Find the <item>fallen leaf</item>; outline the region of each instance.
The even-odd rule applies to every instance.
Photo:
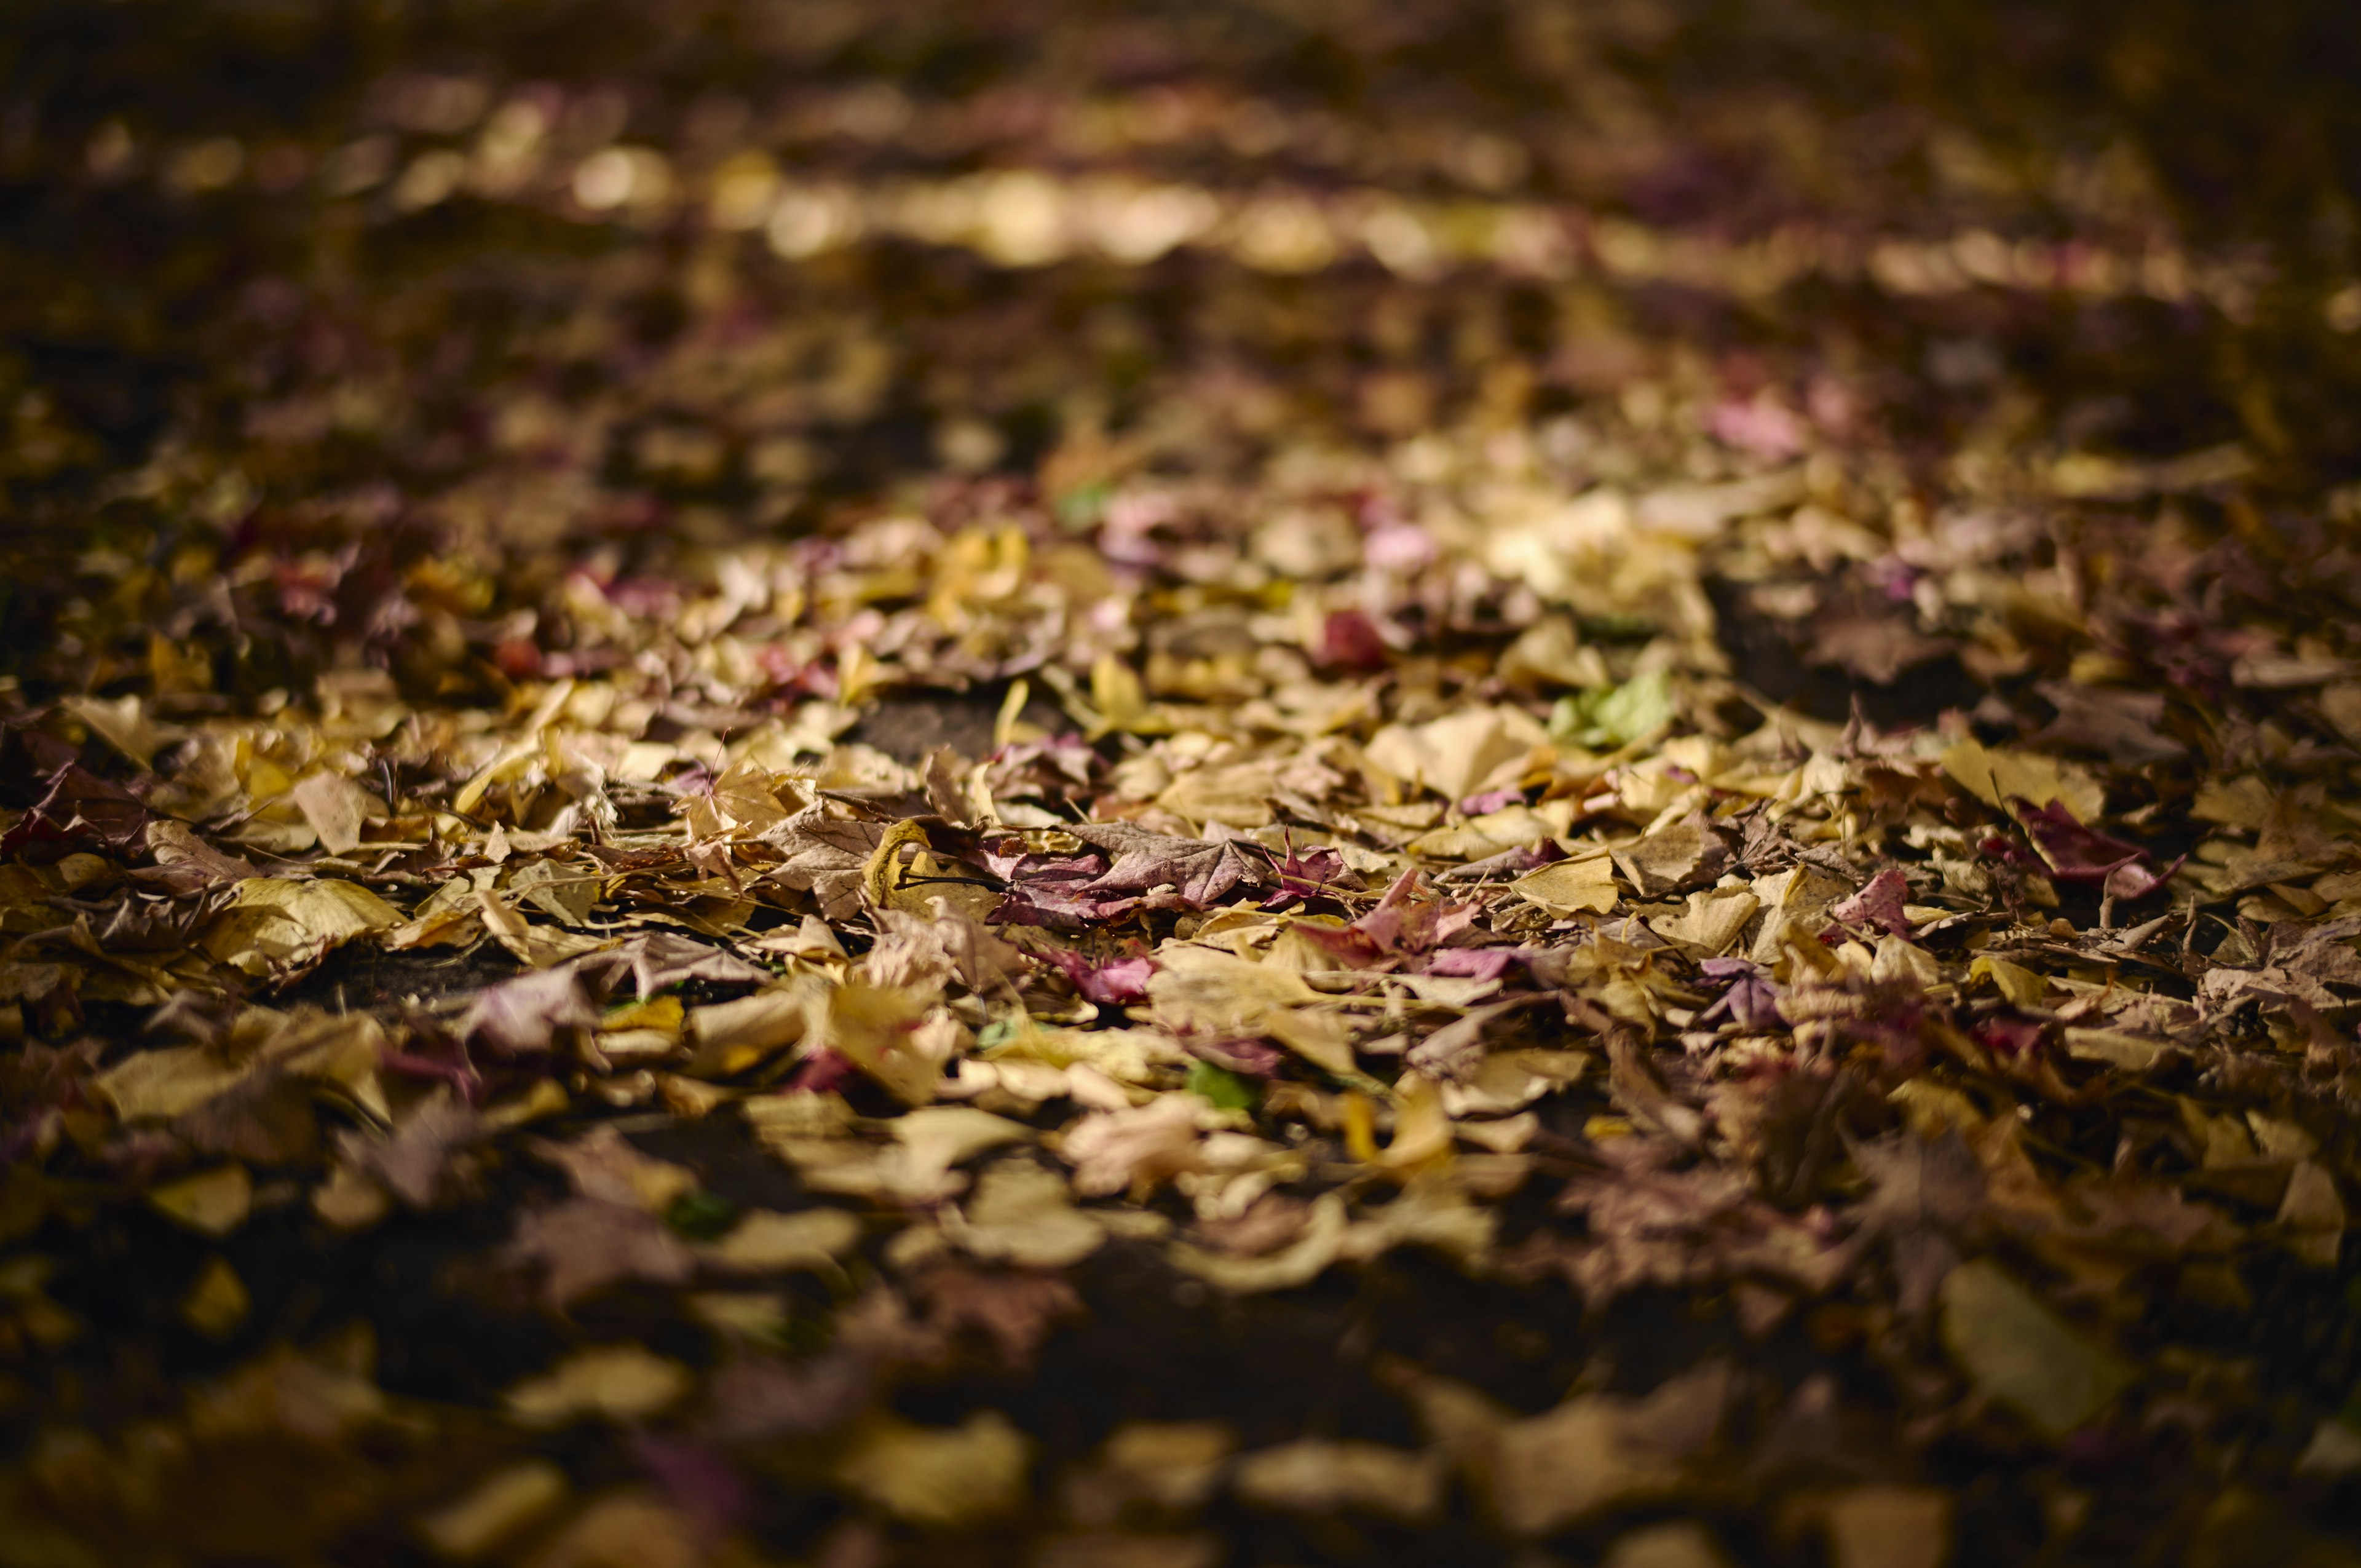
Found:
[[[970,1524],[1016,1510],[1025,1499],[1031,1443],[997,1411],[981,1410],[955,1428],[920,1427],[885,1415],[871,1419],[851,1437],[832,1470],[839,1481],[860,1497],[897,1518],[922,1528],[939,1530]]]
[[[565,1472],[546,1460],[529,1460],[500,1471],[464,1496],[416,1519],[415,1534],[438,1556],[457,1563],[478,1562],[551,1515],[565,1500],[570,1488]]]
[[[214,1237],[224,1236],[242,1224],[251,1211],[255,1195],[252,1181],[243,1165],[227,1165],[149,1189],[148,1202],[168,1217],[193,1231]]]
[[[1002,1161],[982,1173],[961,1217],[946,1219],[946,1227],[961,1247],[980,1259],[1038,1268],[1062,1268],[1095,1252],[1105,1241],[1105,1229],[1093,1215],[1073,1206],[1065,1180],[1053,1172],[1020,1159]]]
[[[2132,1368],[2060,1321],[1993,1263],[1977,1259],[1953,1270],[1940,1288],[1943,1343],[1982,1395],[2015,1410],[2044,1436],[2055,1440],[2092,1420],[2133,1379]]]
[[[1562,918],[1581,913],[1611,914],[1619,899],[1615,865],[1611,859],[1602,855],[1587,859],[1563,861],[1523,874],[1510,885],[1516,894],[1544,912]]]
[[[543,1376],[517,1384],[503,1398],[511,1420],[530,1428],[555,1428],[587,1418],[629,1422],[658,1414],[684,1398],[692,1385],[686,1367],[634,1344],[620,1344],[583,1352]]]
[[[1942,753],[1941,766],[1952,779],[1987,805],[2005,812],[2013,809],[2012,802],[2022,801],[2037,808],[2060,804],[2079,822],[2095,821],[2104,814],[2105,799],[2103,788],[2089,772],[2071,762],[2038,753],[1988,749],[1973,740],[1959,741]]]
[[[1443,1470],[1432,1456],[1369,1442],[1308,1438],[1238,1456],[1234,1465],[1232,1486],[1241,1499],[1253,1506],[1323,1518],[1347,1512],[1369,1513],[1413,1523],[1431,1519],[1440,1508]]]
[[[752,1210],[719,1241],[699,1248],[699,1255],[710,1265],[732,1273],[767,1275],[798,1271],[828,1272],[860,1243],[863,1228],[858,1216],[840,1209],[821,1207],[784,1213],[767,1210]]]
[[[1820,1516],[1828,1541],[1833,1568],[1941,1568],[1950,1556],[1951,1498],[1935,1488],[1873,1485],[1845,1488],[1819,1506]]]

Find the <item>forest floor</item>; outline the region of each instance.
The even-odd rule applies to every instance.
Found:
[[[2286,18],[2219,40],[2170,4],[2101,40],[1995,7],[1986,31],[1768,6],[652,5],[27,5],[0,49],[0,1568],[236,1563],[1139,1568],[1455,1563],[1650,1568],[2361,1563],[2361,1281],[2343,1240],[2361,1182],[2361,493],[2324,454],[2348,450],[2361,313],[2342,197],[2299,191],[2292,229],[2253,216],[2302,176],[2333,49],[2262,101],[2252,50],[2303,47]],[[2267,171],[2228,181],[2176,117],[2289,126]]]

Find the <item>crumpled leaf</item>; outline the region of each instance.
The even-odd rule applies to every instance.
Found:
[[[1909,890],[1907,881],[1897,869],[1883,870],[1856,894],[1829,906],[1828,913],[1837,921],[1856,929],[1865,928],[1897,936],[1909,936],[1913,927],[1903,906]]]
[[[688,1070],[699,1076],[727,1079],[742,1073],[805,1038],[810,1030],[813,1014],[827,1004],[806,985],[793,984],[759,991],[740,999],[693,1008],[686,1014],[686,1036],[695,1053]]]
[[[551,1307],[562,1310],[577,1299],[619,1281],[636,1279],[661,1284],[679,1284],[694,1273],[696,1255],[656,1217],[640,1206],[578,1197],[548,1208],[528,1212],[520,1218],[508,1254],[516,1263],[540,1266],[545,1299]]]
[[[1613,851],[1618,867],[1641,896],[1653,898],[1719,875],[1728,860],[1727,849],[1700,815],[1693,815]]]
[[[1326,1001],[1293,972],[1215,949],[1170,943],[1158,953],[1159,970],[1148,981],[1148,991],[1159,1019],[1176,1029],[1200,1031],[1214,1036],[1269,1036],[1332,1074],[1347,1077],[1356,1071],[1348,1036],[1341,1021],[1323,1008]]]
[[[864,873],[884,834],[882,824],[832,817],[817,805],[779,823],[761,836],[784,854],[785,861],[767,874],[787,887],[813,893],[829,920],[848,920],[859,913]]]
[[[1105,901],[1126,894],[1151,895],[1163,887],[1180,908],[1204,908],[1237,888],[1259,885],[1266,862],[1235,839],[1206,841],[1175,838],[1121,823],[1087,823],[1070,828],[1075,837],[1115,856],[1107,872],[1079,889],[1082,896]]]
[[[159,879],[178,891],[195,892],[238,883],[258,877],[257,869],[244,858],[225,853],[206,842],[185,824],[161,818],[148,822],[145,832],[147,845],[157,862]]]
[[[1290,1245],[1265,1255],[1243,1257],[1210,1251],[1184,1243],[1175,1243],[1169,1255],[1174,1266],[1231,1294],[1250,1294],[1297,1288],[1316,1279],[1340,1255],[1351,1223],[1342,1197],[1331,1191],[1313,1201],[1301,1234]]]
[[[2187,755],[2187,747],[2158,729],[2167,709],[2166,694],[2086,686],[2070,682],[2037,681],[2034,690],[2059,710],[2055,719],[2034,738],[2039,741],[2102,751],[2115,763],[2131,767],[2172,761]]]
[[[1201,1167],[1197,1113],[1185,1095],[1165,1095],[1136,1108],[1092,1113],[1065,1135],[1059,1152],[1075,1167],[1074,1190],[1086,1196],[1102,1196],[1128,1189],[1137,1200],[1173,1177]]]
[[[376,894],[356,883],[335,879],[304,881],[279,878],[253,878],[236,883],[231,905],[205,934],[205,948],[218,959],[253,976],[305,965],[350,939],[401,924],[401,914]]]
[[[322,848],[332,854],[346,855],[360,845],[363,824],[378,804],[354,782],[332,773],[315,773],[299,780],[289,794],[316,834]]]
[[[939,1041],[921,1026],[932,1005],[932,997],[905,989],[873,984],[856,976],[827,992],[810,1025],[811,1047],[831,1051],[877,1080],[906,1104],[921,1105],[931,1100],[951,1042]]]
[[[538,1157],[565,1171],[577,1194],[600,1202],[638,1207],[659,1216],[697,1186],[696,1174],[682,1165],[648,1157],[631,1145],[612,1124],[600,1124],[566,1144],[537,1139],[530,1146]]]

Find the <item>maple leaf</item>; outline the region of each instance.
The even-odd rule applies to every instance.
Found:
[[[1277,868],[1279,886],[1264,903],[1265,909],[1282,910],[1339,890],[1359,891],[1363,884],[1358,877],[1348,870],[1341,854],[1330,847],[1298,848],[1290,840],[1287,853]]]
[[[1148,982],[1155,969],[1154,961],[1143,953],[1100,962],[1069,949],[1052,948],[1043,955],[1055,964],[1085,999],[1103,1005],[1118,1006],[1136,1005],[1148,1001]]]
[[[829,919],[845,920],[859,912],[864,873],[883,838],[885,827],[879,823],[829,816],[825,806],[816,805],[780,821],[759,835],[761,839],[784,853],[784,861],[765,875],[790,888],[811,892]]]
[[[1268,863],[1253,841],[1229,838],[1213,841],[1177,838],[1123,823],[1082,823],[1067,831],[1115,857],[1106,872],[1077,891],[1082,895],[1103,899],[1126,894],[1150,896],[1161,889],[1172,905],[1203,910],[1235,889],[1260,885]]]
[[[1913,927],[1903,906],[1909,889],[1907,880],[1898,869],[1890,867],[1882,871],[1853,895],[1828,906],[1829,916],[1848,927],[1872,928],[1897,936],[1910,936]]]
[[[32,796],[25,812],[0,835],[0,854],[19,855],[33,846],[60,847],[85,844],[118,850],[138,844],[151,817],[149,808],[132,793],[96,775],[76,760],[72,749],[37,730],[9,725],[5,729],[5,746],[0,750],[0,776],[13,795]]]
[[[575,973],[603,986],[611,986],[618,976],[629,975],[634,994],[647,998],[695,980],[716,985],[763,985],[774,979],[771,972],[721,948],[672,932],[653,931],[634,935],[618,947],[577,959],[569,966]]]
[[[1708,980],[1723,983],[1726,988],[1713,1005],[1698,1017],[1700,1025],[1725,1018],[1745,1030],[1757,1031],[1778,1027],[1784,1022],[1770,971],[1751,960],[1739,958],[1708,958],[1700,965],[1700,971]]]

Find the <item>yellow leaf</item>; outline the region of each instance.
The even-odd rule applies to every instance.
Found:
[[[675,1403],[689,1391],[692,1379],[681,1364],[657,1355],[634,1343],[586,1351],[542,1376],[519,1384],[505,1398],[512,1419],[522,1425],[544,1428],[561,1426],[586,1415],[629,1422],[655,1414]]]
[[[1486,788],[1515,783],[1548,737],[1539,722],[1517,708],[1476,708],[1413,727],[1388,724],[1375,734],[1365,751],[1368,761],[1405,782],[1422,784],[1450,800],[1458,800]]]
[[[904,845],[917,845],[922,852],[928,844],[925,830],[916,823],[906,818],[887,828],[864,866],[862,883],[864,894],[873,908],[891,907],[893,892],[899,884],[903,872],[898,853]]]
[[[416,1533],[438,1555],[456,1562],[472,1562],[489,1555],[503,1542],[546,1516],[564,1500],[570,1486],[564,1471],[545,1460],[533,1460],[503,1469],[461,1498],[417,1520]]]
[[[2046,994],[2048,983],[2046,978],[2017,964],[1988,955],[1978,955],[1970,967],[1968,980],[1989,979],[2009,1003],[2018,1005],[2037,1004]]]
[[[187,732],[174,726],[159,723],[146,715],[140,696],[131,695],[111,700],[90,696],[68,696],[59,704],[143,770],[151,769],[155,751],[184,737]]]
[[[1264,763],[1245,763],[1228,767],[1195,769],[1182,773],[1156,797],[1157,806],[1195,823],[1218,822],[1233,828],[1247,829],[1267,826],[1274,820],[1271,800],[1274,785],[1271,767]]]
[[[1092,700],[1098,716],[1089,728],[1089,738],[1095,740],[1107,734],[1118,732],[1143,735],[1167,735],[1172,729],[1170,719],[1149,703],[1138,674],[1112,652],[1100,655],[1092,671]]]
[[[802,1038],[807,1030],[813,1000],[806,987],[785,987],[762,991],[737,1000],[696,1008],[687,1014],[686,1033],[697,1053],[686,1070],[697,1077],[728,1078],[748,1069]]]
[[[945,1211],[945,1229],[962,1248],[978,1258],[1030,1267],[1062,1268],[1098,1250],[1107,1234],[1096,1213],[1075,1206],[1067,1180],[1057,1173],[1017,1158],[1001,1162],[983,1172],[963,1212]]]
[[[375,801],[354,782],[334,773],[319,773],[306,776],[294,785],[290,795],[306,821],[317,834],[321,846],[333,854],[342,855],[359,846],[362,826]]]
[[[995,1410],[975,1412],[959,1428],[942,1429],[916,1426],[889,1415],[873,1416],[853,1436],[835,1465],[837,1477],[854,1492],[897,1517],[922,1527],[945,1528],[1007,1513],[1024,1502],[1030,1446],[1028,1440]]]
[[[1737,939],[1744,927],[1760,907],[1760,899],[1750,891],[1733,889],[1696,892],[1687,894],[1686,911],[1679,916],[1656,917],[1649,922],[1650,927],[1665,939],[1709,955],[1724,953]]]
[[[202,1105],[247,1077],[249,1064],[229,1064],[202,1047],[190,1046],[140,1052],[98,1076],[96,1086],[123,1121],[169,1120]]]
[[[1994,808],[2012,812],[2012,801],[2022,800],[2037,807],[2061,803],[2081,823],[2095,823],[2104,813],[2104,789],[2087,770],[2071,762],[2041,754],[1987,748],[1971,739],[1958,742],[1941,753],[1941,767],[1954,781]]]
[[[170,1219],[192,1230],[216,1237],[227,1234],[246,1219],[252,1209],[253,1187],[247,1173],[242,1165],[232,1164],[151,1189],[148,1196],[151,1205]]]
[[[252,877],[237,883],[232,906],[214,924],[203,942],[213,956],[250,974],[262,974],[274,968],[306,963],[349,938],[401,924],[401,916],[390,905],[357,883],[334,879],[306,881]]]
[[[1532,905],[1561,919],[1581,912],[1602,914],[1612,912],[1618,900],[1615,868],[1611,860],[1602,854],[1586,860],[1559,861],[1524,874],[1510,884],[1512,890]]]
[[[734,1272],[758,1274],[829,1270],[840,1257],[858,1245],[863,1229],[859,1218],[846,1210],[820,1207],[787,1213],[761,1210],[751,1212],[721,1240],[699,1250],[716,1266]]]
[[[226,1338],[243,1322],[251,1308],[250,1295],[233,1267],[217,1255],[207,1261],[182,1303],[182,1317],[199,1332],[214,1339]]]
[[[912,1106],[931,1101],[942,1064],[924,1051],[917,1031],[933,999],[905,990],[877,986],[856,977],[831,992],[820,1014],[818,1045],[837,1052]]]
[[[1297,972],[1215,949],[1171,943],[1158,954],[1161,968],[1148,981],[1149,994],[1160,1019],[1180,1029],[1193,1029],[1214,1035],[1268,1036],[1338,1077],[1356,1075],[1348,1033],[1341,1021],[1325,1009],[1329,1000],[1311,988]]]

